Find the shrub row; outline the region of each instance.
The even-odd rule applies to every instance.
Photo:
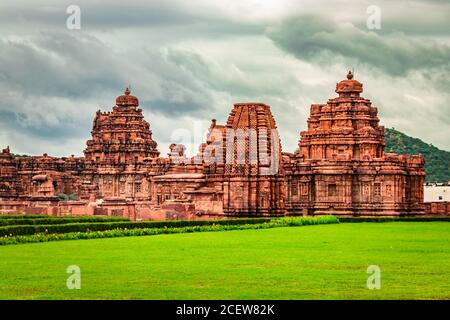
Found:
[[[128,229],[151,228],[169,228],[200,225],[208,225],[217,224],[222,225],[229,224],[233,225],[242,224],[254,224],[266,222],[270,222],[271,218],[242,218],[240,219],[212,220],[171,220],[163,221],[127,222],[86,222],[61,224],[17,225],[0,227],[0,236],[29,235],[39,233],[46,233],[50,234],[57,233],[81,232],[94,231],[102,231],[116,229]]]
[[[3,226],[31,225],[45,225],[58,224],[81,223],[101,222],[100,223],[112,222],[129,221],[127,218],[110,217],[88,216],[83,217],[54,217],[34,219],[35,218],[27,219],[23,218],[15,219],[0,219],[0,227]]]
[[[247,220],[247,223],[222,224],[217,222],[229,221],[237,222],[234,220],[209,220],[213,224],[207,224],[165,228],[160,227],[131,229],[117,229],[101,231],[82,232],[60,233],[51,234],[45,233],[40,233],[33,235],[23,235],[8,237],[9,236],[0,237],[0,245],[39,242],[44,242],[62,240],[68,240],[91,239],[119,237],[134,236],[156,235],[161,234],[183,233],[213,231],[226,231],[235,230],[258,229],[265,229],[279,227],[300,226],[307,225],[324,224],[339,223],[339,220],[333,216],[322,216],[320,217],[300,217],[269,219],[259,219],[259,223],[248,223],[249,221],[256,222],[256,220],[244,219],[239,221]],[[197,222],[206,220],[197,220]]]
[[[45,215],[27,214],[1,214],[0,216],[0,220],[7,219],[35,219],[54,218],[52,217],[56,218],[57,217]]]
[[[401,221],[404,222],[422,222],[443,221],[450,221],[450,217],[448,216],[435,217],[431,216],[417,217],[408,217],[403,217],[339,217],[339,221],[345,223],[371,222],[397,222]]]

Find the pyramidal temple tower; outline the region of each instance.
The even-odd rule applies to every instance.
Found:
[[[373,215],[423,214],[423,185],[425,173],[423,169],[424,160],[421,155],[407,155],[385,154],[384,127],[380,126],[376,108],[372,105],[371,101],[360,96],[363,91],[363,84],[353,78],[353,74],[349,71],[347,78],[336,84],[337,97],[331,99],[325,104],[315,104],[311,105],[307,131],[301,132],[298,153],[285,158],[286,177],[288,186],[287,193],[289,210],[294,214],[302,211],[308,214]]]
[[[80,194],[95,194],[106,199],[122,200],[140,199],[145,200],[149,199],[150,184],[147,178],[148,172],[147,163],[158,158],[157,144],[153,139],[149,124],[144,118],[142,109],[138,108],[139,104],[138,98],[132,95],[127,87],[124,93],[116,98],[116,103],[111,112],[97,112],[93,121],[92,138],[87,141],[87,147],[84,151],[86,168],[85,175],[80,184]]]
[[[224,214],[231,216],[274,215],[283,214],[285,210],[284,187],[281,160],[282,156],[280,139],[275,121],[269,106],[262,103],[249,102],[234,104],[227,121],[226,125],[219,125],[213,120],[208,138],[208,147],[215,145],[211,150],[218,161],[206,162],[205,169],[209,182],[215,182],[216,188],[220,188],[223,193],[223,206]],[[209,152],[204,150],[204,154],[212,154]]]
[[[97,111],[96,115],[93,122],[92,139],[87,141],[87,147],[84,152],[87,161],[99,163],[130,163],[141,162],[146,158],[155,158],[159,156],[157,149],[157,144],[152,138],[152,134],[149,123],[145,121],[142,113],[142,109],[138,108],[139,104],[138,98],[130,94],[130,90],[127,87],[124,94],[117,97],[116,104],[113,108],[112,112],[105,112]]]
[[[328,100],[327,104],[313,104],[311,107],[311,112],[308,122],[308,130],[301,133],[301,137],[299,145],[301,155],[304,159],[319,160],[326,159],[331,160],[341,159],[339,160],[350,159],[360,160],[365,159],[369,160],[382,157],[385,144],[384,137],[384,127],[379,127],[379,120],[377,116],[377,108],[371,105],[371,101],[360,96],[363,91],[363,85],[358,81],[353,79],[353,74],[349,71],[347,78],[336,85],[336,92],[340,96]]]

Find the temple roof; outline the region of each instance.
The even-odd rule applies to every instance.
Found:
[[[227,123],[227,127],[235,129],[242,128],[246,128],[259,129],[264,128],[268,130],[276,129],[276,124],[272,114],[270,110],[270,106],[263,103],[253,102],[248,102],[244,103],[236,103],[229,116]]]
[[[116,98],[116,105],[119,106],[138,106],[139,104],[138,98],[130,94],[131,92],[129,88],[127,87],[124,92],[124,95],[121,95]]]
[[[92,139],[87,141],[87,147],[84,151],[87,161],[104,161],[128,162],[143,161],[144,158],[151,157],[158,157],[157,144],[153,139],[149,123],[145,121],[142,113],[142,109],[136,108],[139,104],[138,98],[130,94],[129,88],[126,88],[124,94],[116,98],[116,106],[114,106],[112,112],[97,112],[93,122]]]
[[[347,79],[343,80],[338,83],[337,83],[335,92],[339,94],[341,97],[341,94],[353,94],[359,97],[359,93],[363,92],[363,84],[358,81],[353,79],[353,74],[350,70],[347,75]]]

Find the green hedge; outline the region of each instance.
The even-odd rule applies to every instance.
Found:
[[[339,221],[344,223],[348,223],[371,222],[408,222],[422,222],[443,221],[450,221],[450,217],[446,216],[440,217],[427,216],[423,217],[408,217],[403,217],[339,217]]]
[[[57,224],[80,223],[84,223],[97,222],[104,223],[109,222],[130,221],[126,218],[108,217],[102,217],[90,216],[88,217],[81,217],[79,218],[75,217],[71,218],[61,217],[54,217],[43,219],[0,219],[0,226],[32,225],[44,225]]]
[[[157,221],[135,222],[99,222],[56,224],[23,225],[7,226],[0,227],[0,236],[6,236],[29,235],[40,233],[45,233],[49,234],[60,233],[78,232],[101,231],[116,229],[131,229],[154,228],[171,228],[191,226],[212,225],[233,225],[258,224],[271,222],[282,219],[283,223],[288,224],[298,225],[299,222],[313,224],[319,221],[315,218],[301,217],[303,218],[244,218],[234,219],[212,220],[177,220]],[[336,219],[335,216],[329,219]]]
[[[213,224],[194,225],[188,226],[163,228],[159,227],[132,229],[117,229],[101,231],[58,233],[53,234],[41,233],[30,235],[23,235],[8,237],[9,236],[0,237],[0,245],[15,244],[35,242],[42,242],[62,240],[92,239],[118,237],[154,235],[162,234],[183,233],[193,232],[243,230],[252,229],[265,229],[278,227],[301,226],[307,225],[326,224],[339,223],[339,220],[333,216],[322,216],[320,217],[297,217],[289,218],[263,219],[218,220],[208,220]],[[247,223],[235,223],[235,222],[245,220]],[[225,221],[234,223],[229,224],[224,224]],[[198,222],[207,220],[192,220]],[[257,223],[248,223],[249,222],[257,222],[256,220],[260,221]]]
[[[7,219],[37,219],[54,218],[58,218],[60,217],[44,215],[26,214],[1,214],[0,216],[0,220]]]
[[[47,233],[51,234],[56,233],[81,232],[94,231],[100,231],[116,229],[127,229],[150,228],[169,228],[199,225],[226,224],[254,224],[266,222],[270,222],[271,218],[252,218],[246,219],[211,220],[178,220],[158,221],[136,222],[87,222],[60,224],[17,225],[0,227],[0,236],[29,235],[39,233]]]

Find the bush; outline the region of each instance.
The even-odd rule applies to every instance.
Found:
[[[94,231],[100,231],[116,229],[160,228],[169,228],[189,226],[200,225],[210,225],[214,224],[223,225],[228,224],[232,225],[247,224],[254,224],[266,222],[270,222],[272,218],[243,218],[241,219],[213,220],[178,220],[158,221],[136,222],[127,222],[123,221],[113,222],[84,222],[60,224],[44,224],[40,223],[31,225],[16,225],[0,227],[0,236],[30,235],[37,233],[46,233],[50,234],[55,233],[81,232]]]
[[[7,219],[33,219],[50,218],[57,218],[57,217],[45,215],[41,215],[25,214],[3,214],[1,215],[0,216],[0,220]]]
[[[33,218],[29,219],[25,218],[7,219],[0,219],[0,226],[32,225],[39,225],[62,224],[77,223],[100,222],[111,222],[130,221],[126,218],[114,217],[106,217],[86,216],[83,217],[52,217],[37,219]]]
[[[322,216],[320,217],[308,218],[300,217],[293,218],[263,219],[243,219],[239,220],[235,219],[225,220],[191,220],[189,221],[202,222],[208,221],[212,224],[191,225],[189,226],[164,228],[160,227],[131,229],[121,229],[117,228],[112,230],[84,232],[56,233],[54,234],[40,233],[33,235],[22,235],[10,237],[6,236],[0,238],[0,245],[15,244],[33,242],[43,242],[61,240],[67,240],[90,239],[118,237],[133,236],[155,235],[162,234],[181,233],[211,231],[223,231],[236,230],[259,229],[265,229],[279,227],[296,226],[320,224],[339,223],[339,220],[333,216]],[[243,220],[248,220],[246,223],[236,223]],[[223,221],[234,222],[230,224],[224,224]],[[250,221],[258,223],[248,223]]]
[[[78,198],[76,194],[77,193],[73,193],[68,196],[68,200],[77,201],[78,199]]]
[[[68,195],[63,193],[60,193],[57,195],[58,199],[65,201],[69,200],[69,196]]]

